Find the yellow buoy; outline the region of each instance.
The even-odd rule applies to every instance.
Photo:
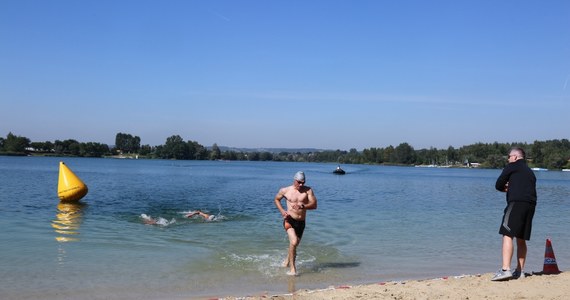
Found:
[[[87,186],[62,162],[60,162],[59,174],[58,191],[58,196],[62,202],[74,202],[78,201],[87,194],[88,190]]]

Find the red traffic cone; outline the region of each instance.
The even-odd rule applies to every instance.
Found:
[[[546,244],[545,253],[544,264],[542,274],[557,274],[561,273],[557,265],[556,259],[553,250],[552,245],[550,239],[546,239]]]

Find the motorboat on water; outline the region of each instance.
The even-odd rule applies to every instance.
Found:
[[[338,167],[333,171],[334,174],[343,175],[346,173],[340,166],[336,166]]]

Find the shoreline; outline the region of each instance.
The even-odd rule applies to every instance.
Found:
[[[238,297],[234,296],[207,299],[234,300],[259,300],[263,299],[284,300],[319,300],[332,299],[336,300],[353,299],[483,299],[566,299],[570,293],[570,273],[564,271],[559,274],[547,274],[536,273],[528,274],[526,278],[495,282],[491,281],[493,274],[489,273],[472,275],[464,275],[427,279],[414,280],[392,281],[358,285],[349,285],[331,286],[327,288],[311,290],[303,289],[288,294],[270,295],[266,293]]]

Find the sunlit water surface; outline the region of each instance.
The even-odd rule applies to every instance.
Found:
[[[497,232],[505,203],[505,195],[494,190],[494,183],[501,170],[427,168],[344,165],[347,175],[332,175],[335,165],[311,163],[188,161],[68,158],[63,161],[89,186],[89,192],[79,205],[60,205],[57,193],[59,158],[27,157],[0,157],[0,224],[4,230],[0,232],[0,287],[2,299],[181,299],[268,293],[277,294],[308,288],[323,288],[333,285],[352,284],[494,272],[500,265],[501,239]],[[546,239],[551,237],[558,265],[562,270],[570,264],[570,172],[537,172],[539,197],[528,254],[527,271],[542,271]],[[303,170],[318,199],[318,209],[308,212],[307,227],[298,251],[298,277],[287,276],[280,264],[285,257],[288,243],[273,199],[279,187],[291,184],[294,172]],[[200,218],[185,219],[185,214],[198,208],[219,217],[208,223]],[[145,225],[140,214],[164,219],[166,225]]]

